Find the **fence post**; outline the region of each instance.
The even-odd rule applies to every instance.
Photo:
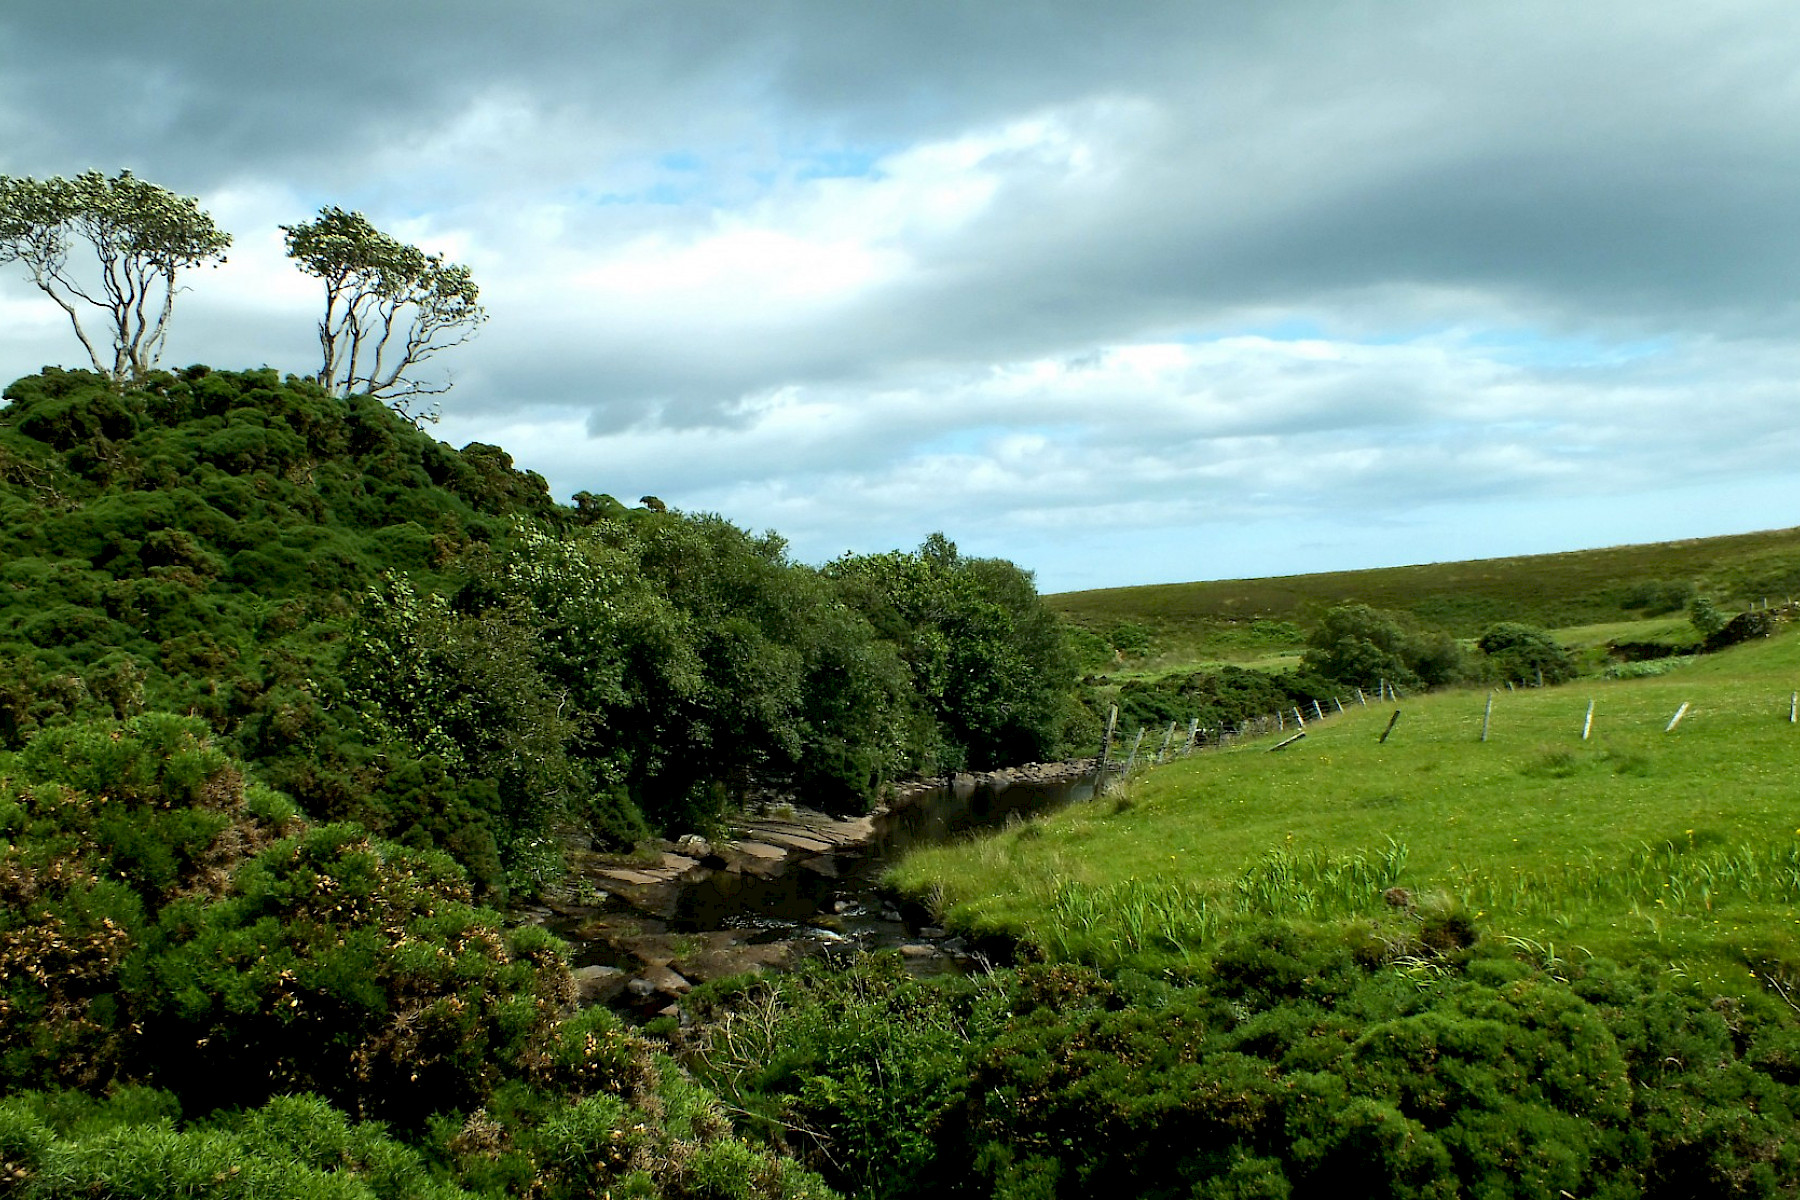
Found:
[[[1315,710],[1316,718],[1322,721],[1325,717],[1321,706],[1319,700],[1315,697],[1312,702]]]
[[[1680,706],[1665,728],[1665,733],[1672,732],[1676,727],[1690,707],[1690,702],[1684,701]]]
[[[1159,764],[1166,761],[1173,738],[1177,722],[1172,720],[1169,725],[1162,745],[1155,760]]]
[[[1385,744],[1385,742],[1395,726],[1401,715],[1401,710],[1396,709],[1386,727],[1378,740],[1378,744]]]
[[[1334,703],[1339,714],[1342,714],[1345,710],[1342,700],[1334,696]]]
[[[1366,707],[1366,698],[1361,688],[1356,688],[1356,693],[1359,703],[1364,707]]]
[[[1297,728],[1305,729],[1305,723],[1299,707],[1295,706],[1292,710],[1295,716]]]
[[[1104,793],[1107,783],[1106,776],[1109,763],[1110,751],[1119,711],[1117,705],[1111,705],[1108,717],[1095,778],[1094,794],[1097,799]]]
[[[1595,707],[1595,701],[1590,699],[1586,712],[1582,733],[1582,741],[1589,740]]]
[[[1480,742],[1484,743],[1488,740],[1494,696],[1491,690],[1488,695],[1486,705]]]
[[[1269,748],[1270,752],[1279,751],[1300,740],[1307,736],[1306,732],[1303,730]]]
[[[1193,752],[1197,735],[1200,733],[1198,716],[1193,716],[1191,720],[1183,752],[1185,757]]]
[[[1800,718],[1800,692],[1796,692],[1791,696],[1790,707],[1790,713],[1789,720],[1791,724],[1796,723],[1800,723],[1796,718]]]
[[[1128,779],[1131,775],[1134,768],[1137,755],[1145,736],[1146,730],[1140,726],[1133,744],[1122,776]]]

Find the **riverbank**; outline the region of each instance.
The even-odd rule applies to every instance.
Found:
[[[568,875],[514,915],[519,924],[540,924],[572,944],[578,996],[583,1004],[608,1004],[641,1017],[679,1014],[678,999],[697,984],[748,972],[783,970],[805,956],[896,948],[917,975],[967,969],[996,950],[950,934],[920,905],[903,901],[883,887],[882,877],[898,855],[919,844],[936,844],[1091,796],[1096,760],[1080,759],[908,782],[895,788],[888,801],[864,817],[838,817],[789,803],[766,804],[735,815],[715,840],[692,836],[649,844],[631,858],[599,853],[578,834],[565,837]]]

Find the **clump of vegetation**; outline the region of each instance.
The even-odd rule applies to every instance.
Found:
[[[1405,614],[1381,611],[1364,604],[1347,604],[1328,609],[1307,640],[1308,649],[1302,660],[1303,668],[1329,680],[1356,687],[1375,688],[1383,682],[1407,689],[1437,686],[1462,679],[1469,669],[1461,646],[1449,634],[1422,626]]]
[[[964,559],[941,537],[916,552],[846,558],[821,571],[791,563],[778,536],[754,537],[725,521],[583,494],[566,508],[495,446],[443,446],[367,395],[336,396],[314,381],[194,368],[122,389],[95,374],[52,370],[11,385],[0,432],[0,746],[16,747],[62,721],[162,710],[196,714],[266,783],[289,793],[312,818],[353,821],[388,839],[450,852],[489,896],[543,877],[541,847],[555,822],[579,822],[612,846],[707,827],[728,805],[758,789],[805,788],[814,803],[844,811],[867,810],[896,775],[1054,757],[1073,736],[1086,748],[1098,729],[1074,695],[1074,667],[1026,572],[1000,560]]]
[[[1507,622],[1490,627],[1477,640],[1477,646],[1484,656],[1484,668],[1492,677],[1504,682],[1558,684],[1574,678],[1578,669],[1574,658],[1546,631],[1523,624]]]
[[[1774,1194],[1800,1181],[1792,1025],[1768,1005],[1720,1007],[1703,995],[1602,963],[1527,962],[1506,946],[1469,952],[1453,916],[1430,926],[1444,949],[1394,957],[1366,937],[1324,935],[1279,922],[1242,931],[1177,979],[1050,962],[970,980],[912,981],[893,960],[865,960],[845,973],[820,970],[701,996],[693,1004],[709,1018],[685,1057],[736,1104],[778,1130],[834,1184],[852,1195],[1089,1195],[1102,1188],[1143,1196],[1544,1194],[1647,1196]]]
[[[0,763],[0,1057],[8,1092],[0,1102],[0,1154],[9,1195],[157,1197],[185,1189],[244,1196],[588,1195],[612,1186],[660,1195],[825,1196],[816,1178],[732,1136],[717,1102],[603,1008],[575,1014],[565,946],[535,927],[506,931],[498,914],[475,906],[468,878],[445,854],[389,844],[352,825],[309,825],[285,798],[251,783],[196,719],[149,713],[123,722],[75,723],[44,732]]]

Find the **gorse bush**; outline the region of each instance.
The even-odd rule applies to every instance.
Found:
[[[1030,966],[980,979],[924,984],[876,961],[842,976],[808,973],[736,994],[736,1004],[695,1047],[690,1060],[743,1105],[769,1114],[827,1177],[853,1195],[1048,1196],[1605,1195],[1609,1196],[1780,1195],[1800,1181],[1793,1025],[1768,1008],[1728,1007],[1598,963],[1552,977],[1499,949],[1432,970],[1370,964],[1355,941],[1268,924],[1226,940],[1181,982],[1058,964]]]

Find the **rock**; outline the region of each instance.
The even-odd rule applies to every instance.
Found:
[[[947,935],[947,930],[941,927],[933,926],[922,926],[919,931],[920,936],[927,939],[944,939]]]
[[[918,943],[899,945],[898,950],[902,956],[911,959],[936,958],[940,953],[936,947]]]
[[[834,913],[841,915],[847,913],[857,907],[852,901],[844,899],[839,899],[833,902],[832,909]]]
[[[943,942],[940,947],[944,952],[958,956],[965,955],[968,949],[966,940],[961,937],[953,937]]]
[[[650,966],[643,972],[641,977],[652,984],[654,990],[675,995],[684,994],[692,989],[692,983],[678,972],[667,966]]]
[[[619,968],[601,965],[593,965],[575,968],[571,973],[575,983],[578,1002],[584,1006],[606,1003],[626,988],[626,973]]]
[[[881,915],[882,919],[891,922],[899,922],[903,920],[902,915],[897,909],[890,906],[882,908]]]
[[[699,835],[690,834],[682,837],[676,842],[677,851],[681,854],[693,859],[699,860],[709,858],[713,853],[713,848],[707,840]]]

